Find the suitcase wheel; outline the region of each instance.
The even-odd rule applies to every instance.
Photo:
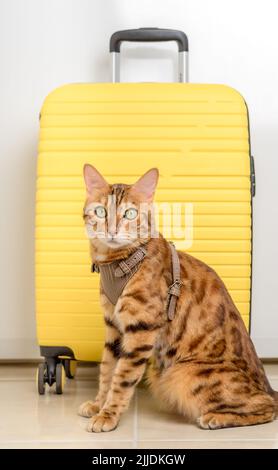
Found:
[[[38,392],[40,395],[44,395],[45,393],[45,383],[46,383],[48,379],[47,374],[47,365],[44,361],[44,363],[40,363],[37,369],[36,376],[36,381]]]
[[[47,384],[51,387],[55,382],[55,389],[57,394],[62,394],[64,389],[65,381],[66,374],[65,369],[63,362],[57,362],[57,359],[53,358],[47,358],[45,362],[39,364],[36,374],[36,381],[38,393],[41,395],[45,395],[45,385]],[[67,367],[68,371],[71,375],[71,379],[73,377],[76,366],[68,364]]]
[[[58,363],[56,366],[56,371],[55,375],[56,383],[56,394],[62,394],[63,392],[65,381],[65,376],[66,376],[64,367],[62,363]]]
[[[73,379],[75,375],[76,371],[77,364],[76,361],[68,359],[64,359],[63,362],[63,363],[65,370],[66,377],[70,379]]]

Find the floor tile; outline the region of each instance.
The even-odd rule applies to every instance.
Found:
[[[142,449],[278,449],[278,441],[269,440],[261,441],[254,440],[222,441],[218,441],[214,440],[210,441],[197,441],[186,441],[182,440],[170,441],[139,441],[137,447],[137,448]]]
[[[264,367],[268,377],[271,378],[278,378],[278,364],[276,363],[264,363]]]
[[[34,380],[35,376],[35,373],[37,366],[33,364],[11,364],[5,363],[7,364],[1,364],[0,367],[0,380]]]
[[[96,395],[99,368],[91,364],[78,366],[76,378],[72,380],[67,380],[64,395],[57,395],[50,388],[44,396],[38,396],[34,379],[37,366],[33,365],[10,365],[0,366],[0,393],[1,397],[0,410],[1,415],[0,428],[0,448],[89,448],[93,449],[118,448],[159,448],[163,449],[180,448],[186,449],[204,448],[278,448],[278,420],[264,425],[211,431],[201,430],[195,425],[187,423],[183,417],[159,409],[156,402],[152,398],[148,389],[141,386],[137,389],[136,398],[132,403],[128,412],[124,414],[117,429],[111,433],[91,434],[86,432],[87,419],[77,416],[77,409],[81,402],[92,398]],[[266,368],[271,384],[278,391],[278,364],[267,364]]]
[[[134,425],[134,404],[132,403],[128,412],[124,415],[118,428],[111,433],[90,434],[85,431],[88,420],[77,415],[78,406],[84,401],[94,397],[97,391],[97,386],[94,381],[78,380],[68,380],[63,395],[56,395],[51,388],[44,396],[39,396],[36,391],[35,382],[30,380],[11,381],[7,380],[0,380],[0,393],[1,397],[0,410],[1,419],[0,424],[0,443],[13,441],[24,442],[71,441],[77,445],[86,441],[94,446],[94,442],[103,443],[108,446],[111,441],[132,441]]]
[[[174,441],[187,440],[216,441],[224,439],[227,441],[240,440],[244,439],[249,440],[254,439],[261,440],[268,439],[278,441],[278,420],[263,425],[231,428],[216,430],[203,430],[199,428],[195,424],[187,423],[185,419],[181,416],[159,409],[156,402],[150,396],[148,390],[139,389],[138,394],[138,441],[143,440],[147,440],[152,441],[154,436],[158,439],[162,439],[166,441],[170,439]],[[278,380],[272,380],[273,385],[278,389]]]
[[[278,377],[268,376],[269,381],[271,386],[274,390],[278,391]]]
[[[115,441],[111,439],[106,441],[94,439],[92,440],[85,440],[81,442],[77,441],[16,441],[0,442],[0,449],[74,449],[133,449],[133,441]]]

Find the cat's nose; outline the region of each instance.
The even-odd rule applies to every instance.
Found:
[[[113,239],[116,235],[117,234],[116,230],[109,230],[108,233],[108,237]]]

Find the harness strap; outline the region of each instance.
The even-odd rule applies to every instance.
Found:
[[[177,300],[180,295],[180,290],[182,283],[180,277],[180,264],[178,255],[174,245],[172,242],[168,242],[171,250],[172,260],[172,279],[173,283],[169,286],[168,291],[168,295],[166,305],[168,320],[173,320],[175,312]]]
[[[147,251],[144,247],[140,247],[136,252],[126,259],[122,260],[118,265],[114,272],[115,276],[118,277],[122,277],[127,274],[131,272],[133,268],[143,260],[147,253]]]

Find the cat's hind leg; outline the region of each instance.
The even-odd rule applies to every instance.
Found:
[[[205,429],[217,429],[230,427],[234,427],[256,425],[265,423],[273,421],[275,418],[275,413],[272,411],[265,411],[264,413],[256,414],[238,414],[240,413],[229,411],[231,412],[219,413],[208,413],[200,417],[197,421],[200,428]]]
[[[191,421],[196,422],[202,429],[215,429],[227,427],[245,426],[264,423],[271,421],[275,418],[275,400],[267,393],[258,389],[245,374],[238,371],[233,367],[225,367],[225,375],[217,365],[202,365],[189,364],[176,364],[164,370],[160,371],[153,368],[149,371],[148,378],[152,391],[156,398],[166,404],[167,408],[177,411]]]
[[[201,407],[202,412],[197,421],[199,425],[202,429],[215,429],[231,427],[257,425],[273,421],[276,416],[276,408],[275,401],[272,396],[260,389],[253,383],[249,381],[249,385],[244,385],[240,388],[233,387],[234,383],[230,383],[227,377],[223,382],[218,391],[217,400],[212,396],[208,397],[206,402]],[[240,379],[240,373],[238,375]]]

